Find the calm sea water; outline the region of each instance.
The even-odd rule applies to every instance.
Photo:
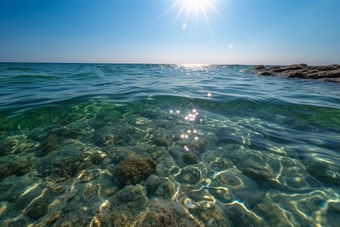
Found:
[[[340,226],[340,84],[314,81],[290,80],[277,77],[259,77],[252,72],[252,66],[232,65],[174,65],[110,64],[56,64],[0,63],[0,226],[248,226]],[[154,161],[157,167],[147,164]]]

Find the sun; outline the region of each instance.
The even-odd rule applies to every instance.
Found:
[[[211,28],[208,15],[208,10],[212,10],[213,11],[224,20],[224,18],[223,17],[215,7],[213,3],[217,1],[218,0],[176,0],[161,16],[163,15],[174,8],[179,8],[179,10],[171,26],[171,27],[174,25],[181,15],[186,14],[185,20],[182,26],[182,28],[184,31],[187,27],[189,17],[193,15],[195,19],[196,28],[199,15],[203,15],[208,26],[211,31]],[[224,0],[219,0],[222,1]]]
[[[189,10],[191,7],[191,9],[194,8],[204,8],[206,4],[207,5],[210,1],[208,0],[181,0],[181,2],[183,2],[187,8],[188,6]]]

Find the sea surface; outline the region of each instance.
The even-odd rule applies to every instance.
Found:
[[[0,63],[0,226],[231,226],[304,226],[339,226],[340,220],[340,83],[258,76],[252,70],[253,66],[237,65],[82,64]]]

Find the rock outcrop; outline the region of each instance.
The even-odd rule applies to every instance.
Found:
[[[286,78],[295,78],[310,79],[314,79],[324,81],[340,82],[340,65],[336,64],[321,66],[309,66],[306,64],[303,63],[299,64],[295,64],[287,66],[278,66],[266,68],[262,65],[256,66],[252,69],[258,74],[264,76],[280,76]]]
[[[145,179],[150,175],[156,171],[156,169],[157,163],[153,160],[150,158],[140,158],[136,156],[132,155],[131,155],[124,161],[118,166],[115,172],[115,175],[118,179],[123,185],[128,185],[132,184],[134,185],[140,181]]]

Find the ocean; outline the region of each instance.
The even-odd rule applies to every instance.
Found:
[[[258,76],[252,70],[253,66],[241,65],[108,64],[15,63],[0,63],[0,226],[242,226],[338,226],[340,216],[340,83]]]

